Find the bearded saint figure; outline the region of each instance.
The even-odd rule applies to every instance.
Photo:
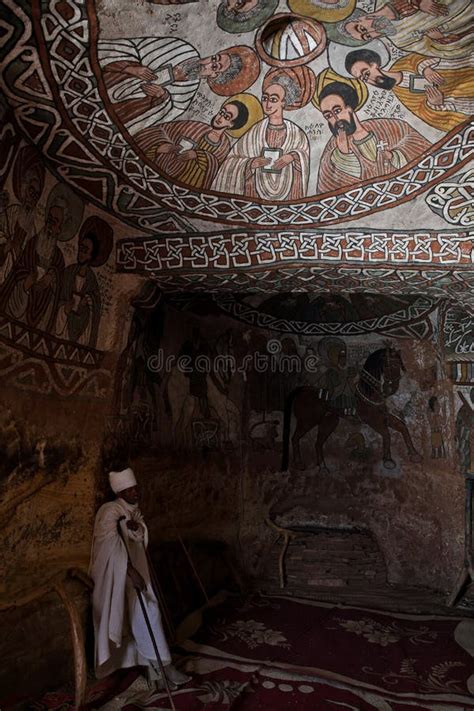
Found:
[[[284,118],[284,110],[297,110],[308,103],[314,90],[315,80],[313,72],[307,67],[297,67],[293,69],[272,69],[264,78],[261,104],[265,118],[257,123],[235,144],[221,167],[212,187],[216,190],[231,194],[237,194],[273,200],[296,200],[305,196],[307,192],[309,173],[310,149],[308,138],[302,129],[292,122]]]
[[[358,8],[347,18],[339,22],[325,24],[326,33],[329,40],[337,43],[356,47],[366,45],[370,40],[382,37],[387,38],[394,46],[407,52],[417,53],[425,56],[446,59],[465,57],[471,55],[472,41],[472,34],[474,30],[474,6],[471,0],[389,0],[379,0],[374,12],[368,14]]]
[[[361,82],[346,80],[329,70],[324,70],[318,78],[317,100],[315,102],[326,120],[333,136],[326,145],[321,158],[317,187],[318,192],[322,193],[336,190],[342,187],[388,174],[403,167],[429,149],[431,144],[405,121],[394,119],[373,119],[361,121],[357,114],[357,109],[361,107],[364,101],[363,96],[367,96],[367,89]]]
[[[474,65],[474,56],[466,58],[444,60],[413,54],[406,55],[395,61],[389,68],[382,66],[381,55],[367,47],[350,51],[345,60],[346,71],[354,77],[380,89],[393,92],[399,101],[413,113],[428,124],[442,131],[450,131],[474,113],[474,83],[472,77],[472,72]]]
[[[56,328],[56,332],[59,337],[94,348],[96,347],[101,313],[101,299],[99,285],[93,269],[101,266],[108,260],[113,244],[113,230],[105,221],[95,215],[85,219],[79,234],[78,241],[77,262],[66,267],[62,280]]]
[[[245,90],[257,79],[260,68],[258,58],[253,49],[242,46],[230,47],[210,57],[201,59],[196,49],[184,40],[174,37],[103,40],[98,42],[98,55],[102,68],[104,81],[116,115],[132,136],[155,124],[176,120],[190,105],[199,87],[201,80],[205,80],[213,91],[219,95],[228,96]]]
[[[40,329],[52,333],[57,316],[59,297],[65,265],[64,258],[56,242],[71,240],[82,219],[83,203],[68,187],[62,184],[57,184],[50,193],[47,204],[45,224],[39,232],[29,240],[0,291],[0,309],[13,318],[25,321],[29,327]]]

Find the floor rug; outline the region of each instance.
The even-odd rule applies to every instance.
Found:
[[[179,665],[192,676],[192,682],[172,695],[177,711],[413,711],[474,711],[474,620],[465,618],[422,616],[390,613],[275,596],[244,598],[229,596],[222,604],[204,611],[204,623],[195,635],[181,645]],[[136,681],[138,672],[132,671],[94,684],[89,693],[87,709],[100,708]],[[44,695],[40,701],[26,702],[20,707],[29,711],[72,711],[74,707],[72,694],[57,692]],[[164,711],[171,706],[164,693],[147,693],[115,707],[129,711]]]
[[[441,702],[421,702],[413,698],[395,699],[386,694],[302,675],[265,666],[227,662],[207,657],[196,657],[187,661],[184,668],[193,675],[193,681],[184,688],[172,694],[177,711],[407,711],[454,711],[473,709],[472,705],[446,701]],[[170,709],[169,701],[164,693],[153,695],[141,703],[124,706],[122,711],[164,711]]]
[[[279,670],[348,685],[376,693],[389,694],[393,700],[453,704],[460,708],[474,709],[474,620],[449,617],[418,616],[383,612],[273,596],[246,599],[231,597],[218,607],[206,611],[203,626],[194,637],[182,646],[187,652],[228,661],[269,666]]]

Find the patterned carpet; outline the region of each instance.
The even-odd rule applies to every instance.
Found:
[[[394,711],[424,709],[433,711],[474,710],[474,620],[450,617],[404,615],[274,596],[249,598],[229,597],[223,604],[205,611],[204,624],[196,635],[182,645],[180,666],[192,676],[192,681],[173,695],[177,711],[282,711],[286,709],[301,711],[361,710]],[[132,671],[121,683],[120,689],[111,686],[111,681],[96,686],[89,697],[89,708],[98,708],[115,694],[136,682],[106,710],[116,709],[157,711],[170,708],[166,695],[133,690],[140,682]],[[72,708],[72,699],[66,695],[50,694],[41,700],[24,707],[36,711],[65,711]]]

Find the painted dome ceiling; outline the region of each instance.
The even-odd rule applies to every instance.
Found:
[[[471,47],[474,17],[471,0],[359,0],[234,0],[183,2],[99,0],[9,0],[3,5],[1,42],[3,102],[2,144],[8,169],[18,154],[18,135],[41,152],[48,170],[105,219],[113,219],[117,270],[156,279],[165,288],[256,290],[376,291],[407,294],[422,292],[469,301],[472,288],[472,243],[474,173],[472,167],[474,86]]]

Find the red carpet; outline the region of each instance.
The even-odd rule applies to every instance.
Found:
[[[194,676],[188,686],[173,694],[177,711],[332,711],[413,711],[417,709],[435,711],[474,710],[474,620],[449,617],[434,617],[392,614],[280,597],[256,597],[248,600],[232,597],[218,607],[206,611],[203,626],[193,639],[183,644],[183,668]],[[73,708],[71,696],[49,694],[39,702],[23,706],[35,711],[65,711]],[[109,680],[96,685],[89,700],[90,708],[98,708],[120,690],[115,679],[115,686]],[[158,694],[137,705],[123,706],[128,711],[140,708],[149,711],[170,708],[165,694]],[[132,671],[120,684],[121,690],[136,678]]]
[[[234,598],[206,613],[205,624],[194,638],[183,645],[187,652],[234,662],[253,663],[312,678],[318,678],[385,695],[394,700],[450,704],[449,707],[474,709],[474,658],[474,620],[451,618],[388,614],[373,611],[278,597],[267,597],[244,601]],[[463,646],[456,639],[465,640]]]
[[[194,661],[195,681],[186,688],[173,695],[177,711],[285,711],[401,711],[428,710],[445,711],[474,708],[469,699],[469,705],[446,702],[424,703],[412,699],[394,699],[390,696],[361,688],[345,686],[274,669],[248,665],[226,665],[223,661],[206,658],[198,658]],[[169,709],[169,703],[165,695],[161,694],[143,706],[129,705],[124,707],[125,711]],[[186,668],[191,671],[192,665],[188,664]]]

